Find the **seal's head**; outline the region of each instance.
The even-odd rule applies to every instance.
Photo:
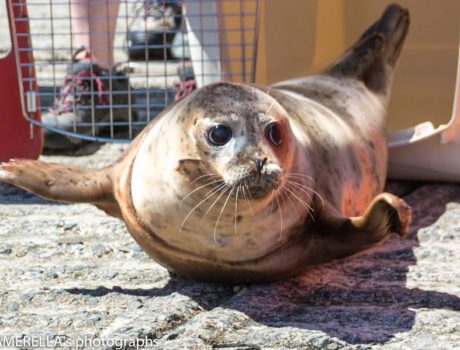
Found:
[[[205,173],[212,174],[223,182],[220,191],[224,191],[233,196],[240,190],[245,192],[248,197],[255,200],[265,198],[274,194],[281,188],[286,180],[285,174],[290,171],[293,157],[293,138],[289,123],[286,117],[286,111],[268,94],[253,87],[238,84],[218,83],[199,90],[190,101],[194,114],[190,119],[189,134],[196,153],[200,157],[202,167],[206,169]]]

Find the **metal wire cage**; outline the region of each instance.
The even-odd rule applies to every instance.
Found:
[[[168,105],[197,87],[219,81],[254,82],[258,32],[259,0],[29,0],[25,3],[19,0],[10,0],[9,21],[29,23],[30,33],[16,33],[14,39],[18,68],[35,70],[36,75],[32,77],[21,77],[23,83],[28,79],[30,91],[20,91],[25,98],[23,115],[28,121],[55,132],[82,139],[106,142],[129,142],[151,119]],[[28,16],[15,16],[14,8],[27,6]],[[22,46],[19,37],[28,38],[30,46]],[[41,112],[42,122],[33,117],[37,109]],[[99,52],[101,57],[109,57],[105,60],[95,60],[93,56]],[[84,50],[74,43],[86,41]]]

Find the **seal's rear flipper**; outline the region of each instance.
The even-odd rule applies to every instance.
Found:
[[[87,170],[69,166],[63,164],[47,163],[39,161],[23,159],[13,160],[6,163],[0,163],[0,182],[5,182],[24,189],[44,198],[60,201],[79,203],[90,203],[95,205],[109,214],[118,217],[122,217],[117,203],[114,198],[113,192],[112,179],[108,168],[95,171]]]
[[[322,262],[320,258],[326,256],[330,260],[331,256],[337,259],[352,255],[380,242],[392,232],[404,237],[407,233],[411,218],[411,209],[403,200],[389,193],[382,193],[374,198],[363,216],[348,218],[344,218],[329,212],[327,208],[318,213],[316,242],[312,245],[315,249],[313,260],[317,263]]]
[[[409,14],[407,10],[402,8],[399,5],[393,4],[388,6],[379,20],[378,20],[365,31],[357,42],[337,61],[323,73],[335,76],[355,78],[364,82],[370,90],[380,93],[386,93],[391,82],[392,72],[397,61],[405,38],[407,34],[409,26]]]

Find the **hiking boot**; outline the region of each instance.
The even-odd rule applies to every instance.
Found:
[[[102,131],[110,128],[110,122],[128,122],[129,116],[128,102],[134,104],[134,95],[131,96],[131,102],[128,95],[129,83],[128,77],[121,71],[104,69],[92,62],[88,52],[80,61],[74,58],[86,49],[82,48],[74,54],[72,63],[68,68],[64,83],[60,90],[60,94],[56,98],[54,104],[41,118],[44,125],[61,131],[80,134],[84,136],[98,136]],[[44,128],[45,142],[44,146],[46,149],[65,150],[76,148],[87,141]]]
[[[179,30],[182,19],[182,8],[181,1],[177,0],[144,0],[142,5],[134,16],[134,22],[130,24],[130,29],[128,33],[128,55],[131,60],[141,61],[150,60],[160,60],[171,59],[171,53],[170,46],[175,35]]]

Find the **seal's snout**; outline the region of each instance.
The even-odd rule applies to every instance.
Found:
[[[260,199],[269,195],[274,191],[281,187],[283,182],[283,170],[278,164],[270,162],[267,157],[257,159],[253,159],[248,163],[232,167],[226,174],[224,178],[227,185],[234,188],[239,188],[248,195],[249,199]],[[235,195],[237,191],[233,191]]]
[[[278,165],[270,164],[267,165],[267,158],[256,161],[256,170],[251,172],[244,178],[240,181],[248,188],[252,199],[259,199],[264,197],[270,194],[281,186],[282,180],[282,172]]]

